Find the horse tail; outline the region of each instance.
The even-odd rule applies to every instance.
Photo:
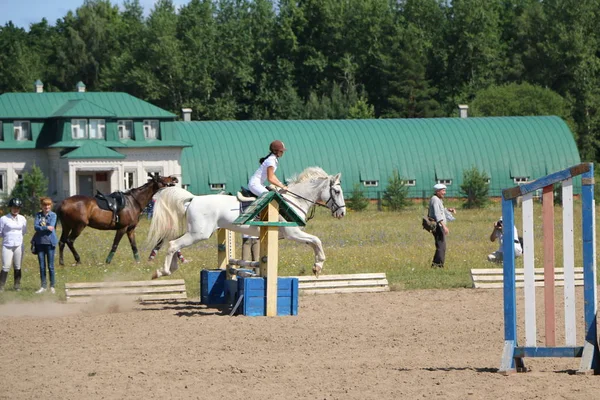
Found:
[[[179,187],[168,187],[159,191],[154,205],[149,233],[146,242],[148,247],[155,248],[157,244],[165,241],[169,241],[179,237],[185,233],[187,229],[186,216],[187,203],[193,199],[194,195],[188,191]]]

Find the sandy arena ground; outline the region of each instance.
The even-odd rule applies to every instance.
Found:
[[[229,317],[195,302],[135,305],[116,300],[102,304],[76,305],[53,303],[0,305],[0,354],[3,361],[0,367],[0,399],[388,399],[438,398],[443,399],[592,399],[600,397],[600,376],[575,375],[580,359],[525,359],[531,372],[506,376],[497,373],[503,344],[503,305],[501,290],[448,290],[401,291],[379,294],[360,294],[301,296],[298,317]]]

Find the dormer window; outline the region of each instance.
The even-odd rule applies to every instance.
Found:
[[[14,121],[14,139],[18,141],[22,141],[29,140],[31,139],[30,132],[30,122],[28,121]]]
[[[119,138],[122,139],[131,139],[133,136],[132,131],[133,133],[133,121],[131,120],[119,120],[117,126],[118,124],[118,130]]]
[[[90,119],[89,122],[89,138],[92,139],[104,139],[105,135],[105,120],[103,119]]]
[[[450,179],[438,179],[437,182],[439,184],[443,184],[448,186],[452,185],[452,180]]]
[[[73,119],[72,121],[71,119],[72,138],[75,139],[83,139],[87,137],[87,120],[85,119]]]
[[[211,183],[210,186],[210,190],[215,191],[220,191],[225,190],[226,185],[223,183]]]
[[[520,185],[518,184],[523,184],[528,182],[528,178],[526,177],[514,177],[513,180],[515,184]]]
[[[159,136],[159,121],[157,120],[144,120],[143,123],[144,137],[147,139],[157,139]]]
[[[364,182],[363,180],[363,185],[366,187],[377,187],[378,185],[378,180],[365,180]]]
[[[405,186],[416,186],[416,179],[408,179],[404,181]]]

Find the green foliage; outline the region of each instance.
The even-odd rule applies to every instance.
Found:
[[[353,189],[350,196],[346,201],[346,205],[351,209],[358,212],[363,211],[367,208],[369,204],[369,200],[366,196],[361,184],[357,183],[353,185]]]
[[[378,118],[382,117],[421,118],[456,115],[457,103],[469,104],[472,115],[560,115],[572,129],[583,161],[600,161],[600,34],[596,24],[600,17],[600,0],[569,1],[509,0],[498,1],[478,0],[305,0],[191,0],[177,9],[171,0],[156,1],[151,9],[144,10],[140,0],[127,0],[119,7],[109,0],[85,0],[81,6],[50,25],[45,19],[28,27],[17,27],[10,21],[0,28],[0,93],[31,91],[34,80],[41,79],[45,91],[72,91],[80,79],[90,91],[123,91],[179,115],[182,107],[192,107],[194,119],[205,120]]]
[[[471,105],[471,111],[473,116],[532,116],[557,115],[567,119],[569,118],[568,105],[566,101],[558,94],[550,89],[537,86],[526,83],[519,84],[515,83],[499,86],[493,85],[476,93],[475,97]]]
[[[46,195],[48,185],[48,181],[39,167],[34,164],[31,171],[23,173],[23,179],[13,189],[8,199],[15,197],[20,198],[23,202],[23,206],[21,210],[21,214],[26,215],[33,215],[39,211],[40,207],[40,198],[45,197]]]
[[[475,166],[470,169],[463,171],[463,182],[460,186],[460,193],[465,196],[467,199],[463,206],[468,209],[485,207],[489,201],[488,194],[489,186],[488,182],[489,178],[485,172],[479,171]]]
[[[383,194],[383,205],[391,211],[401,211],[409,204],[408,195],[408,188],[405,184],[404,180],[400,177],[398,171],[394,170],[391,177],[389,177],[387,187]]]

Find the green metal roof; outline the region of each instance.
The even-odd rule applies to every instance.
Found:
[[[55,117],[90,116],[100,115],[105,116],[116,116],[120,118],[160,118],[175,119],[176,115],[130,95],[126,93],[116,92],[51,92],[35,93],[7,93],[0,95],[0,119],[43,119]],[[69,106],[68,102],[79,100],[79,103]]]
[[[79,117],[103,117],[116,118],[117,116],[115,113],[84,99],[76,99],[72,100],[69,100],[52,115],[54,117],[64,117],[68,118]]]
[[[61,158],[68,159],[123,159],[126,157],[122,154],[121,154],[94,141],[89,141],[81,146],[61,156]]]
[[[409,188],[409,195],[414,197],[429,196],[437,179],[451,179],[452,183],[448,188],[448,196],[458,196],[464,170],[474,166],[490,175],[491,195],[500,195],[500,189],[514,186],[513,177],[524,177],[532,179],[581,163],[580,157],[572,134],[566,124],[558,117],[520,117],[342,120],[174,122],[173,137],[194,145],[182,152],[183,183],[190,185],[189,190],[196,194],[210,193],[210,183],[225,183],[227,191],[236,192],[241,185],[246,185],[249,177],[258,167],[258,159],[268,154],[268,144],[275,139],[283,140],[288,150],[281,160],[277,174],[280,179],[286,179],[310,166],[320,166],[331,175],[341,171],[344,190],[349,194],[354,184],[366,180],[379,180],[379,186],[373,189],[365,188],[365,192],[385,190],[388,179],[396,169],[404,179],[415,179],[416,185]],[[214,182],[215,176],[223,182]]]
[[[67,140],[54,143],[48,146],[50,148],[75,148],[80,147],[92,142],[105,147],[120,148],[146,148],[169,147],[191,147],[189,143],[177,140],[154,140],[140,141],[126,140],[112,141],[100,139],[95,140],[91,139],[80,139],[76,140]]]

